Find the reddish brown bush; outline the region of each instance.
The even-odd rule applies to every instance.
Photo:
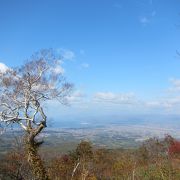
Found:
[[[173,141],[172,141],[168,149],[168,153],[170,156],[175,155],[180,155],[180,141],[175,140]]]

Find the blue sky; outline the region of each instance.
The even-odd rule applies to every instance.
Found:
[[[175,51],[180,50],[180,1],[176,0],[87,0],[16,0],[0,0],[0,62],[10,66],[17,66],[23,64],[24,60],[29,57],[32,53],[43,48],[53,48],[60,52],[64,55],[65,59],[62,65],[67,79],[75,84],[75,91],[69,100],[71,105],[70,107],[61,107],[55,102],[51,102],[51,107],[48,109],[50,116],[63,117],[68,119],[70,116],[76,118],[94,114],[98,116],[103,115],[117,115],[133,113],[143,114],[146,113],[167,113],[178,114],[180,106],[180,58]],[[54,107],[59,108],[58,112],[54,112]]]

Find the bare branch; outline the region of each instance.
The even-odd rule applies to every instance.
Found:
[[[6,73],[0,73],[0,122],[2,123],[11,124],[15,123],[19,124],[22,129],[24,129],[27,133],[31,133],[34,137],[38,135],[46,126],[47,117],[43,109],[43,102],[54,99],[58,99],[62,104],[66,104],[67,98],[72,90],[72,84],[67,83],[64,78],[62,74],[56,72],[55,70],[58,65],[58,57],[54,54],[53,50],[42,50],[34,55],[30,60],[21,67],[17,68],[13,68],[9,69]]]
[[[28,129],[22,122],[18,121],[17,123],[26,131],[28,131]]]

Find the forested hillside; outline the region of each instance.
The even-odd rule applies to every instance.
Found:
[[[139,148],[133,149],[107,149],[94,146],[91,142],[83,141],[80,142],[75,149],[65,154],[57,151],[57,153],[52,155],[51,152],[51,148],[49,148],[49,152],[40,151],[43,162],[46,168],[46,171],[50,180],[79,180],[81,179],[92,180],[110,179],[117,180],[179,180],[180,178],[180,142],[168,135],[163,139],[151,138],[143,143]],[[33,179],[32,171],[27,161],[26,157],[27,155],[25,150],[22,145],[23,141],[19,139],[14,144],[13,149],[5,154],[1,160],[0,169],[0,178],[3,180],[11,180],[9,179],[18,180],[22,179],[25,180],[29,180]],[[43,145],[39,148],[43,148]]]

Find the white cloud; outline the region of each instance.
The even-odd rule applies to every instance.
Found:
[[[172,85],[168,90],[170,91],[168,92],[179,92],[180,90],[180,79],[172,78],[171,77],[170,81]]]
[[[0,71],[1,73],[5,73],[9,68],[3,63],[0,63]]]
[[[64,74],[65,71],[64,68],[63,68],[59,65],[57,66],[53,69],[53,70],[55,74]]]
[[[179,107],[180,103],[180,96],[175,96],[173,97],[165,97],[158,100],[150,101],[148,103],[148,101],[144,103],[145,106],[149,108],[159,108],[168,109],[172,109],[172,111],[175,107]]]
[[[51,71],[56,74],[64,74],[65,70],[62,66],[63,62],[62,60],[57,60],[55,64],[51,67]]]
[[[140,23],[144,24],[145,25],[149,23],[150,22],[149,18],[148,18],[144,16],[145,17],[141,17],[140,19]]]
[[[72,95],[67,98],[67,99],[70,104],[73,103],[78,103],[83,101],[86,96],[83,92],[79,91],[75,91]]]
[[[146,25],[152,21],[152,19],[156,16],[156,12],[154,9],[150,14],[140,17],[139,21],[140,21],[141,24]]]
[[[75,58],[75,53],[72,51],[67,49],[59,48],[58,50],[57,48],[57,53],[59,53],[62,57],[64,60],[71,60]]]
[[[87,63],[82,63],[80,66],[83,68],[89,68],[91,66]]]
[[[56,48],[56,54],[57,52],[58,56],[60,56],[58,60],[57,58],[57,63],[54,68],[53,66],[51,69],[54,73],[59,74],[64,74],[65,70],[62,66],[62,65],[65,61],[66,60],[73,60],[75,57],[75,53],[73,51],[66,49],[62,48],[58,48],[57,50]]]
[[[144,105],[149,108],[159,108],[167,110],[171,110],[175,112],[176,112],[179,107],[180,109],[180,79],[171,78],[170,80],[171,84],[171,86],[166,92],[165,90],[166,94],[165,93],[164,97],[159,98],[155,100],[149,101],[144,101]]]
[[[94,99],[95,102],[103,102],[107,103],[120,104],[134,104],[135,102],[135,97],[134,93],[120,93],[104,92],[99,92],[95,94],[93,99]]]
[[[179,106],[180,104],[180,96],[174,96],[176,97],[172,97],[165,99],[162,103],[162,105],[166,108],[172,108],[176,106]]]
[[[145,102],[145,105],[148,107],[152,107],[152,108],[156,107],[160,107],[161,105],[162,104],[158,101],[148,101],[150,102]]]
[[[131,92],[123,93],[106,92],[102,91],[87,95],[83,93],[85,92],[79,91],[75,91],[71,96],[67,98],[67,99],[70,105],[71,103],[73,108],[82,109],[86,109],[87,112],[95,109],[100,108],[102,113],[103,113],[103,111],[107,113],[119,113],[119,111],[124,112],[136,112],[145,113],[149,112],[154,113],[178,113],[180,108],[180,94],[176,93],[174,93],[174,89],[175,90],[180,92],[180,80],[178,79],[171,79],[172,86],[171,93],[167,92],[161,97],[153,98],[155,99],[146,100],[142,98],[137,98],[135,94]]]

